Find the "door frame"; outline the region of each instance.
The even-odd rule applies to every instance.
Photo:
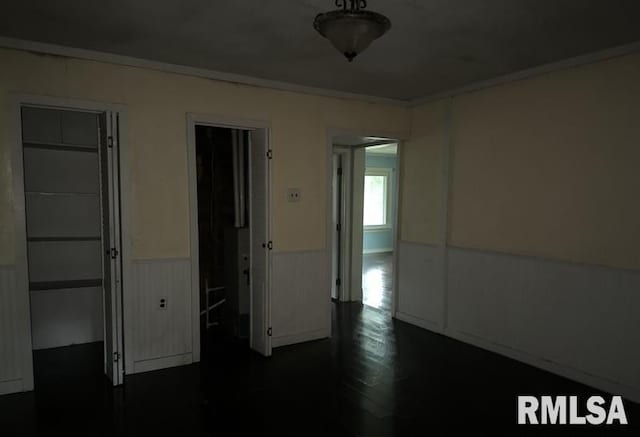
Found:
[[[8,127],[9,141],[11,145],[11,161],[13,177],[13,193],[15,224],[15,252],[17,308],[22,324],[18,329],[17,337],[21,350],[20,364],[22,380],[21,392],[34,390],[33,351],[31,327],[31,310],[29,290],[26,225],[21,107],[30,106],[72,111],[82,111],[98,113],[111,112],[119,115],[119,175],[120,197],[121,279],[121,293],[116,295],[117,300],[116,311],[116,328],[120,331],[118,348],[120,353],[119,362],[121,370],[118,383],[122,383],[127,370],[124,357],[127,338],[131,338],[127,329],[127,312],[132,306],[126,301],[129,294],[127,290],[131,271],[129,221],[129,165],[127,134],[127,109],[125,105],[77,99],[18,93],[9,93]]]
[[[270,121],[244,118],[236,118],[219,115],[188,112],[186,116],[188,157],[187,168],[189,199],[189,224],[190,246],[191,280],[192,348],[194,363],[201,360],[200,339],[200,315],[199,250],[198,212],[196,146],[195,129],[196,125],[202,125],[223,128],[245,130],[265,130],[267,141],[267,149],[271,149],[272,142],[271,133],[271,125]],[[271,204],[272,174],[268,170],[267,205],[267,231],[270,239],[272,233]],[[271,320],[271,257],[269,256],[267,279],[268,297],[266,305],[268,314],[267,319]]]
[[[400,231],[400,211],[402,204],[401,194],[402,156],[404,137],[400,132],[379,132],[356,129],[334,128],[327,128],[327,181],[326,185],[327,193],[326,199],[327,217],[326,237],[327,253],[327,271],[328,278],[327,283],[331,284],[333,276],[333,263],[332,259],[334,247],[333,240],[332,211],[332,195],[333,167],[332,162],[334,149],[333,138],[340,135],[350,135],[364,137],[382,137],[397,143],[396,183],[394,191],[396,206],[394,217],[395,225],[392,232],[393,246],[392,261],[393,265],[392,286],[392,317],[395,318],[398,306],[399,265],[398,254]],[[358,236],[353,233],[352,225],[353,209],[353,190],[355,186],[354,176],[355,172],[354,167],[356,163],[352,151],[376,144],[365,144],[357,146],[338,146],[350,149],[350,177],[349,186],[351,191],[349,195],[349,227],[350,241]],[[362,259],[362,254],[356,255],[352,249],[349,261],[349,291],[345,297],[344,301],[350,301],[358,294],[354,292],[351,278],[354,266],[353,257],[358,256]],[[331,310],[327,316],[329,327],[331,326]],[[329,287],[327,294],[329,301],[331,298],[331,287]],[[350,249],[353,244],[349,244]]]
[[[341,226],[340,245],[342,249],[340,258],[341,278],[341,284],[337,300],[341,302],[349,300],[351,295],[351,241],[352,235],[351,220],[352,172],[352,150],[344,146],[334,146],[332,154],[340,155],[342,168],[342,181],[340,201],[341,205]],[[330,285],[333,287],[333,263],[332,261]],[[332,255],[335,248],[333,244],[333,237],[331,240],[332,244],[330,254]],[[335,232],[332,222],[330,226],[331,233]],[[333,214],[333,202],[332,200],[330,214]],[[331,170],[331,180],[335,176]],[[333,167],[333,160],[331,164]]]

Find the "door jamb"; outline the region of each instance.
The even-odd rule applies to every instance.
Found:
[[[351,292],[351,282],[350,278],[351,264],[351,215],[352,177],[352,152],[350,148],[342,146],[333,146],[333,153],[341,156],[342,179],[341,196],[341,245],[342,251],[340,259],[341,277],[341,285],[339,290],[338,301],[342,302],[350,300]],[[331,233],[336,232],[331,223]],[[331,254],[334,248],[332,237],[332,241]],[[333,279],[333,272],[331,272],[331,282]],[[333,214],[333,202],[331,212]],[[330,281],[332,287],[333,285]]]
[[[34,389],[33,361],[33,351],[31,327],[31,308],[29,294],[26,230],[26,222],[21,111],[22,106],[32,106],[71,111],[102,112],[112,112],[120,115],[119,138],[119,181],[120,191],[121,283],[120,308],[118,312],[121,320],[118,324],[121,330],[119,350],[125,355],[125,360],[128,355],[124,349],[128,343],[125,339],[131,339],[127,314],[131,307],[125,299],[129,294],[126,288],[130,282],[131,263],[129,241],[129,191],[129,165],[127,135],[127,109],[125,105],[76,99],[17,93],[9,93],[9,126],[7,130],[11,147],[11,161],[13,177],[13,191],[15,226],[15,252],[17,307],[17,313],[23,315],[17,336],[20,352],[21,391],[30,391]],[[122,370],[124,374],[132,368],[122,361]]]
[[[267,121],[241,118],[234,118],[218,115],[195,113],[187,113],[186,117],[188,158],[187,169],[189,192],[189,224],[190,246],[191,280],[191,302],[192,340],[193,362],[199,362],[201,357],[200,342],[200,311],[199,256],[199,240],[197,206],[197,177],[195,131],[196,125],[202,125],[232,129],[251,130],[263,129],[266,131],[267,147],[271,148],[272,144],[271,131],[271,123]],[[272,233],[271,206],[271,198],[272,176],[270,171],[268,175],[267,204],[267,231],[270,239]],[[271,317],[271,266],[269,263],[267,275],[267,285],[269,289],[267,307],[269,321]]]
[[[394,217],[394,226],[392,232],[393,246],[392,263],[393,267],[392,282],[392,317],[395,318],[398,310],[399,294],[399,256],[400,226],[400,211],[402,203],[401,194],[401,177],[402,173],[401,169],[403,146],[403,140],[398,140],[397,144],[394,193],[395,208]]]

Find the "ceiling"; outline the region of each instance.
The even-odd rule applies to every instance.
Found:
[[[525,69],[633,42],[640,40],[640,0],[369,0],[369,9],[385,14],[393,21],[391,31],[350,63],[312,28],[315,14],[335,8],[333,0],[165,0],[51,1],[23,0],[3,3],[3,12],[0,16],[0,35],[93,50],[337,91],[404,100],[412,100]]]

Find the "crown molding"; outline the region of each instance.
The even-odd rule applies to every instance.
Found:
[[[0,36],[0,48],[14,49],[31,52],[107,63],[124,66],[141,68],[176,74],[199,77],[220,81],[244,85],[332,98],[346,99],[374,103],[408,107],[409,101],[327,89],[301,85],[243,75],[150,60],[128,56],[34,41],[4,37]]]
[[[395,99],[326,89],[224,72],[156,61],[110,53],[0,36],[0,48],[4,48],[114,64],[147,69],[170,73],[199,77],[231,83],[332,98],[344,99],[412,108],[423,104],[472,92],[561,70],[573,68],[635,53],[640,52],[640,41],[578,56],[555,62],[522,70],[486,80],[476,82],[457,88],[409,100]]]
[[[529,68],[490,79],[476,82],[457,88],[451,90],[435,93],[421,98],[411,99],[407,106],[412,107],[447,98],[455,97],[459,95],[516,81],[527,79],[556,71],[569,69],[603,61],[609,59],[640,52],[640,41],[623,45],[566,59],[551,63]]]

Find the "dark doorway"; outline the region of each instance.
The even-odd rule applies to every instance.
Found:
[[[249,302],[250,296],[249,269],[250,237],[249,230],[247,169],[248,135],[246,131],[225,128],[197,125],[196,131],[197,183],[198,206],[199,258],[200,284],[202,349],[206,353],[212,341],[233,342],[248,348],[249,326]]]

